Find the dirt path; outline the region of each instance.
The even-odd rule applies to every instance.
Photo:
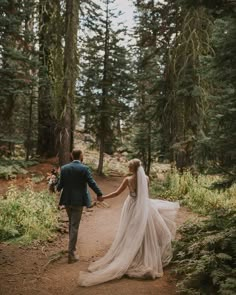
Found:
[[[65,253],[57,260],[48,264],[53,255],[58,255],[60,250],[67,250],[68,234],[63,234],[58,236],[57,240],[47,244],[33,247],[21,247],[13,245],[8,245],[4,243],[0,244],[0,295],[49,295],[53,294],[73,295],[77,294],[82,295],[111,295],[129,295],[133,294],[142,295],[154,294],[169,295],[176,294],[175,281],[168,267],[165,271],[164,277],[153,281],[132,280],[127,278],[110,282],[97,286],[87,288],[79,287],[77,283],[79,271],[87,269],[89,262],[96,259],[104,254],[110,246],[115,234],[119,220],[120,212],[124,201],[128,192],[124,192],[120,197],[106,201],[110,204],[109,208],[95,208],[93,212],[84,212],[82,219],[79,234],[78,247],[77,251],[80,256],[80,262],[68,265]],[[108,193],[117,188],[122,179],[118,177],[109,178],[97,178],[97,182],[104,192]],[[180,224],[190,217],[191,214],[186,209],[182,208],[179,213],[176,223]],[[61,218],[66,222],[67,219],[64,211]]]

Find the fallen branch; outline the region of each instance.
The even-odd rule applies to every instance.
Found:
[[[101,202],[97,201],[95,205],[97,206],[95,207],[102,208],[108,208],[111,206],[109,204],[104,201]]]
[[[64,254],[68,253],[68,251],[64,250],[60,251],[59,252],[52,255],[51,255],[49,260],[43,267],[44,272],[45,270],[48,266],[49,264],[59,260],[60,259],[64,256]]]

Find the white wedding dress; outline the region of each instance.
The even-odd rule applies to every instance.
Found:
[[[176,226],[174,221],[179,207],[179,203],[160,200],[153,200],[149,198],[147,178],[141,165],[137,172],[137,195],[131,191],[124,204],[121,215],[119,227],[115,238],[106,255],[90,265],[87,272],[80,272],[79,281],[79,285],[84,286],[90,286],[121,278],[124,275],[135,278],[150,278],[154,279],[163,275],[163,267],[169,263],[172,257],[172,252],[171,241],[175,238]]]

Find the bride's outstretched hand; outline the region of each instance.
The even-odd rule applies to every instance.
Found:
[[[108,199],[116,197],[122,193],[120,192],[123,192],[128,185],[128,178],[126,177],[121,184],[117,190],[109,194],[103,196],[104,199]]]
[[[115,192],[112,193],[108,194],[103,196],[104,201],[106,199],[108,199],[113,198],[119,195]]]

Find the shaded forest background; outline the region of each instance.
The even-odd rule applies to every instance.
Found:
[[[52,157],[60,166],[70,161],[70,153],[79,138],[82,148],[89,146],[80,139],[90,143],[91,150],[86,154],[99,160],[96,168],[99,175],[106,174],[106,158],[113,159],[111,171],[120,173],[117,168],[123,166],[127,158],[137,157],[142,160],[146,173],[151,175],[150,195],[172,201],[178,200],[181,205],[201,216],[200,220],[184,224],[180,229],[181,238],[176,242],[173,261],[178,290],[187,295],[200,294],[235,294],[236,286],[235,276],[236,254],[236,149],[236,0],[135,0],[129,0],[134,9],[134,26],[128,29],[120,20],[121,15],[116,6],[117,0],[0,0],[0,178],[10,179],[15,172],[21,175],[28,172],[25,167],[42,161],[35,169]],[[0,200],[0,242],[14,240],[28,244],[36,240],[46,240],[58,229],[58,214],[56,200],[48,191],[36,191],[22,178],[24,190],[12,185]],[[39,183],[45,179],[45,175],[31,174],[31,182]],[[168,166],[168,171],[154,168],[157,160],[159,167]]]
[[[98,173],[102,174],[104,153],[127,152],[130,157],[139,157],[143,162],[148,175],[151,165],[155,160],[173,162],[181,170],[188,168],[204,169],[216,165],[228,173],[234,173],[236,158],[236,20],[236,0],[199,1],[181,0],[153,1],[132,0],[135,12],[134,27],[129,31],[119,20],[120,12],[115,9],[115,0],[88,1],[68,0],[26,0],[0,0],[0,118],[0,157],[11,157],[17,154],[17,148],[23,147],[26,160],[39,156],[44,158],[58,156],[60,165],[67,163],[70,159],[70,152],[73,147],[73,139],[76,126],[80,125],[80,131],[91,136],[94,146],[100,150]]]

